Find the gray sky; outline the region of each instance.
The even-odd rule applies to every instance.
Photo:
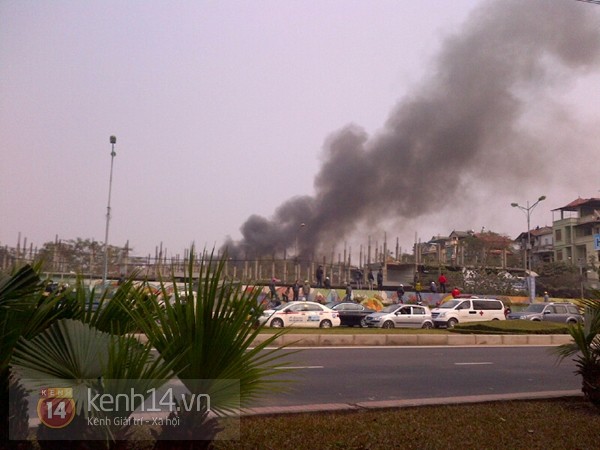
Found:
[[[532,213],[532,225],[551,225],[553,210],[578,197],[600,196],[596,162],[600,140],[600,43],[591,28],[600,29],[600,6],[565,0],[543,0],[492,2],[471,0],[321,1],[34,1],[0,1],[0,212],[0,245],[16,246],[19,233],[36,247],[55,239],[104,238],[110,164],[109,135],[116,135],[109,243],[123,246],[128,239],[136,254],[151,254],[161,241],[170,254],[181,254],[193,241],[200,247],[260,240],[261,236],[241,233],[258,222],[288,249],[301,222],[307,222],[302,239],[319,240],[303,247],[343,250],[344,241],[357,253],[369,235],[380,244],[386,231],[389,243],[409,249],[417,232],[422,241],[451,231],[484,228],[515,237],[526,228],[526,215],[509,205],[549,197]],[[490,53],[514,62],[506,76],[486,61]],[[432,131],[430,124],[456,120],[462,125]],[[531,35],[510,28],[516,16]],[[297,198],[307,200],[309,212],[295,208]],[[494,91],[496,74],[506,84]],[[444,145],[460,134],[460,144]]]

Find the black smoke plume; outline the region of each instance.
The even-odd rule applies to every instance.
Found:
[[[420,217],[443,209],[473,179],[493,184],[497,179],[504,183],[526,184],[528,166],[544,172],[545,137],[528,133],[523,125],[523,117],[528,103],[549,95],[549,88],[576,74],[593,68],[600,60],[600,20],[596,6],[573,1],[545,0],[502,0],[484,3],[471,14],[460,33],[446,38],[432,67],[431,76],[397,104],[380,132],[370,137],[359,127],[350,125],[332,134],[324,144],[324,162],[315,179],[315,195],[292,198],[278,207],[271,220],[254,214],[241,226],[242,240],[225,244],[230,255],[263,256],[277,254],[286,249],[292,253],[297,244],[301,255],[328,254],[332,242],[340,242],[360,225],[378,216],[392,216],[400,219]],[[306,224],[298,241],[299,226]]]

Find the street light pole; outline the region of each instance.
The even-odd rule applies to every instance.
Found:
[[[114,150],[114,147],[116,143],[116,136],[110,136],[110,143],[112,147],[111,156],[111,163],[109,183],[108,203],[107,207],[106,222],[105,236],[104,247],[104,267],[102,283],[103,289],[105,289],[106,285],[108,269],[108,247],[109,225],[111,214],[111,194],[112,186],[113,170],[114,158],[116,154]]]
[[[528,200],[526,207],[522,206],[517,203],[511,203],[511,206],[518,208],[525,212],[527,219],[527,241],[525,249],[526,253],[526,262],[527,276],[529,281],[528,285],[529,297],[529,302],[532,303],[534,299],[534,289],[533,289],[535,280],[531,273],[532,260],[531,255],[531,232],[530,219],[531,213],[536,206],[542,201],[546,199],[546,196],[540,196],[534,204],[530,206]]]

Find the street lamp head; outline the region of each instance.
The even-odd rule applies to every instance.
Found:
[[[116,136],[112,135],[114,136],[110,136],[110,143],[112,144],[116,144]]]
[[[518,207],[518,204],[516,203],[511,203],[511,206],[514,207]]]
[[[538,201],[542,201],[546,199],[546,197],[547,196],[543,195],[539,197]]]

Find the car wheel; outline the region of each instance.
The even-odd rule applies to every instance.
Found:
[[[576,325],[577,323],[577,321],[573,320],[567,320],[567,325]]]
[[[322,328],[331,328],[332,326],[332,325],[331,321],[327,320],[324,320],[320,322],[319,327]]]
[[[452,329],[458,322],[458,320],[454,318],[452,318],[448,320],[447,324],[447,328]]]
[[[496,321],[500,319],[497,318],[493,318],[492,321]]]
[[[284,325],[282,319],[276,318],[271,321],[271,327],[274,328],[282,328]]]
[[[368,327],[367,323],[365,318],[362,318],[360,322],[360,326],[364,328]]]
[[[392,321],[388,320],[383,323],[382,328],[389,329],[395,328],[394,327],[394,323]]]
[[[425,329],[432,329],[433,327],[432,323],[430,322],[425,322],[424,324],[423,322],[422,328]]]

